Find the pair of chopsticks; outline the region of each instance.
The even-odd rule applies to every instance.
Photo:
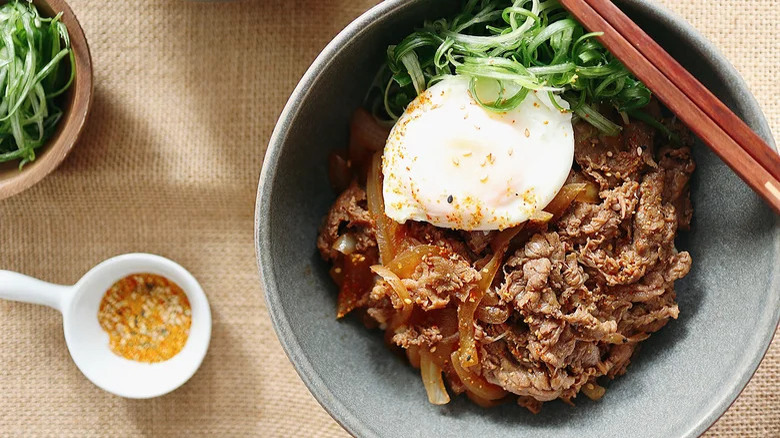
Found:
[[[558,0],[588,30],[604,33],[598,40],[631,71],[683,122],[780,215],[780,156],[765,142],[673,58],[644,31],[609,0]]]

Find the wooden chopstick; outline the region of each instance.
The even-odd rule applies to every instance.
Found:
[[[723,129],[744,149],[776,178],[780,180],[780,161],[776,151],[767,144],[722,102],[646,33],[640,28],[613,3],[607,0],[584,0],[616,30],[620,33],[641,53],[656,66],[670,79],[701,109]]]
[[[646,40],[653,40],[608,0],[559,0],[588,30],[604,32],[599,41],[631,71],[684,123],[703,141],[780,215],[780,180],[775,174],[780,166],[780,157],[714,96],[709,92],[703,93],[704,87],[655,43],[651,49]],[[619,21],[622,32],[617,30],[606,17],[613,21]],[[642,53],[634,44],[641,46],[646,54]],[[733,133],[734,126],[744,126]],[[664,56],[669,59],[656,61],[656,57],[660,58]],[[724,112],[732,115],[721,118]],[[737,139],[748,145],[744,147]],[[599,11],[592,6],[598,4]],[[712,104],[713,99],[720,105]]]

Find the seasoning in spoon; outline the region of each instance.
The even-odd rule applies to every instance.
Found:
[[[107,291],[101,302],[98,314],[98,319],[101,326],[110,336],[109,344],[112,351],[118,355],[131,360],[150,363],[165,361],[179,353],[186,343],[191,325],[191,307],[187,296],[177,284],[161,276],[152,274],[133,274],[118,281]]]

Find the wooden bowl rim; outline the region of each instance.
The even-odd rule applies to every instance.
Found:
[[[38,7],[45,5],[57,13],[62,12],[62,20],[68,30],[75,61],[76,75],[69,91],[73,96],[72,100],[64,109],[63,119],[59,121],[60,126],[57,131],[41,149],[40,154],[35,161],[26,165],[24,169],[9,178],[0,179],[0,200],[6,199],[31,187],[43,179],[59,166],[70,152],[79,138],[85,124],[91,106],[93,95],[93,76],[91,55],[88,43],[80,23],[67,3],[63,0],[37,0],[33,2]]]

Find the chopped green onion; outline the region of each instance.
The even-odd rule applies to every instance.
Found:
[[[643,122],[661,132],[674,144],[681,145],[682,142],[679,136],[662,123],[652,116],[644,112],[637,110],[628,111],[628,116]]]
[[[574,111],[581,119],[589,123],[604,133],[609,136],[615,136],[621,133],[621,127],[610,120],[597,111],[588,104],[584,104],[575,109]]]
[[[426,89],[426,81],[416,54],[414,51],[408,51],[401,59],[408,72],[414,86],[416,92],[419,94]]]
[[[613,109],[619,113],[634,111],[647,105],[651,99],[651,92],[595,39],[602,33],[586,31],[556,0],[468,0],[459,14],[451,18],[425,22],[423,26],[396,45],[388,47],[387,58],[388,71],[380,91],[386,114],[395,120],[416,96],[426,88],[447,75],[457,74],[471,77],[472,94],[480,105],[494,111],[506,111],[516,108],[531,90],[549,92],[559,95],[573,105],[571,111],[606,134],[617,135],[621,128],[595,108]],[[485,101],[475,94],[477,80],[498,81],[499,97],[492,101]],[[517,90],[512,96],[503,96],[506,89]]]
[[[19,160],[19,168],[35,159],[35,150],[41,147],[53,133],[62,114],[54,99],[68,88],[73,80],[75,71],[69,36],[60,14],[52,18],[41,17],[33,4],[26,1],[12,1],[0,6],[0,88],[3,92],[0,104],[0,162]],[[62,67],[62,62],[68,62],[69,68]]]

